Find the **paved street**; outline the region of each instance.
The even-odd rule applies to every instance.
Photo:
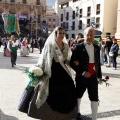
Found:
[[[39,53],[38,49],[35,49],[35,52],[30,54],[28,57],[20,57],[19,50],[18,51],[18,55],[17,64],[13,69],[11,66],[10,61],[10,57],[4,57],[3,54],[3,48],[0,48],[0,120],[36,120],[29,117],[25,114],[18,111],[17,109],[20,98],[25,87],[27,83],[27,76],[21,72],[26,68],[24,67],[29,67],[35,64],[36,64],[40,54]],[[110,82],[111,86],[107,87],[104,85],[99,85],[99,95],[100,101],[98,111],[98,120],[120,120],[120,56],[118,59],[118,69],[116,70],[111,69],[113,68],[107,68],[104,66],[102,66],[103,78],[104,76],[108,76],[110,77],[109,84]],[[82,100],[81,109],[81,114],[83,114],[83,120],[90,120],[89,115],[90,117],[91,111],[90,106],[90,102],[87,95],[87,92],[86,92]]]

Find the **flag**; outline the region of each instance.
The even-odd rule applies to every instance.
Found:
[[[42,37],[47,38],[48,36],[48,23],[43,23],[42,21],[42,32],[41,30],[42,34],[41,32]]]
[[[4,24],[4,29],[7,33],[8,28],[8,24],[7,23],[8,19],[8,15],[6,13],[2,13],[2,17]]]
[[[15,22],[15,15],[13,14],[8,14],[8,22],[7,20],[8,28],[8,33],[15,32],[14,30]]]
[[[15,32],[19,35],[20,34],[20,30],[18,17],[19,16],[15,16],[15,20],[14,31]]]

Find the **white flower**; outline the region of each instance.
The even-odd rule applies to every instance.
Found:
[[[43,71],[40,67],[34,66],[32,66],[29,70],[29,72],[34,73],[34,76],[42,76],[43,75]]]

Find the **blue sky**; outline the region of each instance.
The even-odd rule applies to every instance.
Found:
[[[55,0],[46,0],[47,7],[48,6],[53,6],[55,2]]]

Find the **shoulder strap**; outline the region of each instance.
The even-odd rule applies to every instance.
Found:
[[[67,64],[66,66],[63,62],[63,57],[61,51],[58,46],[56,42],[55,41],[54,48],[56,53],[59,61],[61,65],[71,78],[72,78],[72,76],[69,69],[68,70]]]

